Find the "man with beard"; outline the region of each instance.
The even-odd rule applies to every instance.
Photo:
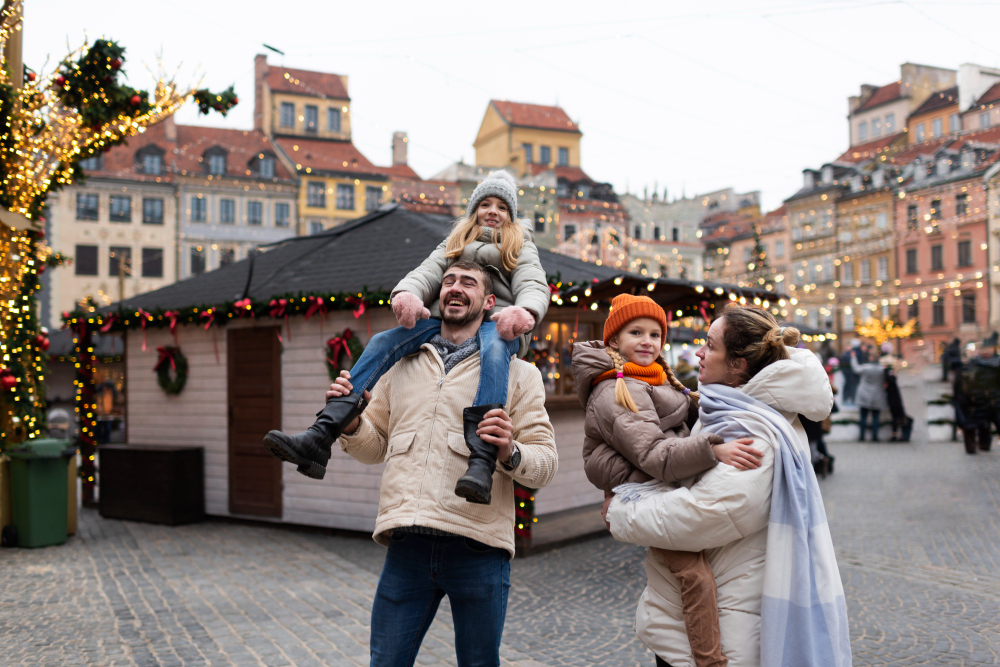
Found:
[[[544,407],[545,393],[539,370],[517,358],[510,363],[507,407],[488,411],[482,421],[463,419],[463,408],[471,404],[479,383],[480,365],[477,333],[485,315],[495,303],[490,276],[480,264],[457,261],[444,274],[440,294],[441,332],[416,354],[401,359],[378,382],[363,414],[348,425],[340,439],[341,449],[364,464],[384,463],[374,540],[389,548],[373,603],[370,646],[372,667],[412,665],[441,599],[448,594],[454,622],[458,665],[499,665],[499,649],[510,584],[509,560],[514,556],[514,481],[531,488],[544,487],[554,476],[558,463],[553,430]],[[477,460],[493,478],[493,503],[470,503],[455,493],[456,482]],[[343,371],[327,393],[327,399],[347,395],[352,389],[349,372]]]

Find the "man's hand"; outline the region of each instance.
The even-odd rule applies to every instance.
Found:
[[[349,382],[350,376],[350,372],[345,370],[340,372],[340,376],[330,385],[330,389],[326,393],[326,399],[338,397],[346,396],[352,392],[354,386]],[[360,422],[360,417],[353,420],[342,433],[351,434],[356,430]],[[364,400],[369,403],[371,399],[371,391],[364,391]]]
[[[751,446],[753,442],[753,438],[742,438],[732,441],[712,446],[713,452],[717,460],[741,470],[754,469],[760,467],[763,453]]]
[[[610,524],[608,520],[607,515],[611,503],[614,499],[615,495],[614,493],[605,492],[605,499],[601,507],[601,515],[605,522],[607,528],[610,532]]]
[[[504,409],[494,409],[486,413],[483,420],[478,424],[477,434],[484,442],[495,445],[498,449],[498,461],[504,462],[509,460],[513,453],[513,434],[514,430],[512,420]]]

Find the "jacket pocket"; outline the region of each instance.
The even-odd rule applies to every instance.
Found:
[[[407,432],[392,435],[389,440],[385,457],[385,468],[381,477],[379,511],[381,512],[394,508],[402,504],[406,494],[406,487],[410,472],[412,468],[405,454],[411,450],[417,432]]]
[[[500,486],[506,482],[498,471],[494,471],[490,505],[473,503],[455,494],[455,487],[459,478],[464,475],[468,467],[469,450],[462,433],[449,433],[447,439],[448,449],[441,476],[440,501],[447,510],[485,524],[493,523],[500,516],[498,499],[502,496]]]

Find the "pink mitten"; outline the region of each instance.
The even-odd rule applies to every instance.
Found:
[[[514,306],[510,306],[502,309],[499,313],[492,316],[491,319],[496,322],[497,330],[503,340],[512,340],[516,337],[529,332],[535,327],[535,318],[531,313],[522,307]]]
[[[414,327],[418,319],[426,319],[430,317],[430,313],[419,297],[409,292],[402,291],[391,297],[391,305],[394,313],[400,326],[409,329]]]

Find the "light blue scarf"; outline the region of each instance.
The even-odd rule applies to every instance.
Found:
[[[777,411],[737,389],[718,384],[700,386],[700,417],[704,432],[720,434],[728,441],[749,434],[774,444],[774,472],[764,573],[761,619],[761,665],[768,667],[851,667],[852,661],[845,597],[821,495],[807,448],[803,447],[790,423]]]

